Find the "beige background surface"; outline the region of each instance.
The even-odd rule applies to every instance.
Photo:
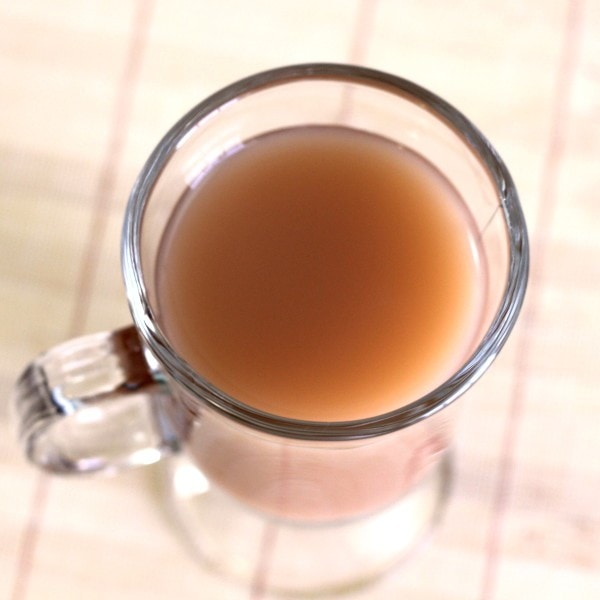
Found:
[[[168,127],[199,99],[237,78],[275,65],[316,60],[354,62],[390,71],[412,79],[445,97],[473,119],[504,156],[518,185],[530,227],[533,257],[530,289],[522,318],[501,358],[462,403],[456,487],[444,523],[425,550],[374,588],[349,597],[356,599],[463,600],[600,599],[600,363],[600,3],[595,0],[474,1],[392,0],[215,1],[199,0],[1,0],[0,5],[0,399],[0,597],[13,600],[80,599],[260,599],[262,592],[225,583],[200,569],[186,553],[167,524],[156,490],[156,470],[148,469],[110,479],[62,479],[45,477],[26,464],[16,443],[7,400],[13,382],[26,362],[40,351],[76,334],[115,328],[129,321],[119,270],[119,238],[124,202],[142,162]]]

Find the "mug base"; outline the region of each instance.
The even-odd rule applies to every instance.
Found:
[[[368,585],[414,553],[439,521],[447,500],[452,479],[452,456],[447,452],[420,482],[394,504],[375,514],[341,522],[309,523],[271,518],[248,508],[217,487],[211,485],[199,469],[183,453],[165,461],[166,487],[170,509],[178,530],[194,556],[207,569],[238,582],[257,592],[266,591],[276,594],[300,597],[347,593]]]

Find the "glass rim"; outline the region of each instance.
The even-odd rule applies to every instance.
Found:
[[[406,79],[370,68],[338,63],[308,63],[277,68],[255,74],[224,87],[198,104],[182,117],[165,135],[146,162],[133,186],[126,209],[121,248],[122,269],[128,301],[135,325],[151,353],[159,362],[169,376],[197,398],[231,419],[267,433],[296,439],[332,441],[368,438],[386,434],[414,424],[432,416],[452,403],[479,379],[496,357],[510,334],[521,308],[526,290],[529,265],[529,249],[526,226],[515,185],[505,164],[486,138],[463,114],[437,95]],[[181,142],[199,122],[230,102],[271,87],[306,80],[335,80],[385,90],[416,103],[445,123],[472,151],[486,169],[497,190],[507,229],[509,256],[506,284],[502,300],[490,325],[476,348],[462,365],[445,381],[425,395],[390,412],[353,421],[309,421],[287,418],[261,411],[239,401],[220,390],[191,368],[171,346],[154,317],[142,275],[140,248],[142,220],[146,204],[161,173]]]

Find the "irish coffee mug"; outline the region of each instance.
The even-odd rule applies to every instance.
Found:
[[[179,528],[206,566],[249,581],[260,567],[267,587],[285,592],[310,593],[337,591],[371,580],[406,555],[431,527],[448,497],[454,412],[451,406],[484,373],[503,346],[517,318],[526,289],[528,258],[526,227],[513,182],[501,159],[474,125],[445,101],[409,81],[374,70],[339,64],[306,64],[275,69],[238,81],[198,104],[171,129],[150,156],[134,186],[126,211],[122,242],[122,270],[134,325],[121,330],[75,339],[55,347],[33,361],[19,379],[15,394],[22,443],[29,460],[52,473],[112,472],[165,460],[167,489]],[[188,186],[214,162],[248,140],[276,130],[306,125],[337,125],[378,135],[422,156],[443,174],[465,203],[474,224],[482,262],[482,308],[477,333],[469,349],[457,349],[455,372],[425,395],[388,413],[354,421],[314,422],[284,418],[257,410],[220,390],[179,356],[162,328],[157,303],[156,263],[161,238],[177,203]]]

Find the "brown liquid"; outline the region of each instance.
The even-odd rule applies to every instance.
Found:
[[[385,413],[419,398],[447,378],[467,355],[479,318],[482,284],[477,247],[467,210],[449,183],[429,163],[413,153],[379,137],[343,128],[316,126],[283,130],[252,140],[212,166],[181,199],[163,239],[158,264],[159,319],[174,348],[201,375],[237,400],[272,414],[314,421],[352,420]]]

